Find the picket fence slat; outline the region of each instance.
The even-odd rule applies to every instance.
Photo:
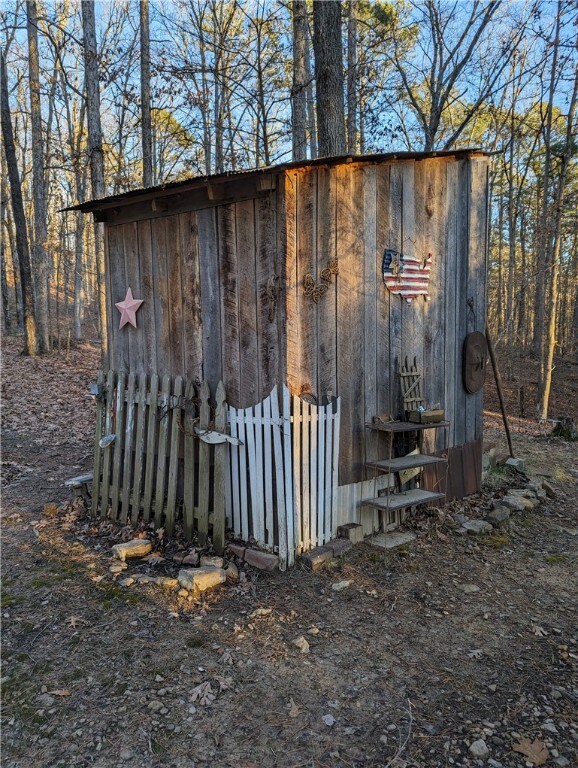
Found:
[[[194,529],[195,495],[195,448],[193,404],[194,388],[192,383],[188,381],[185,391],[186,402],[183,420],[184,440],[183,516],[184,533],[187,540],[192,540]]]
[[[233,529],[236,535],[240,535],[242,530],[240,504],[239,505],[240,495],[239,456],[239,446],[231,445],[231,493],[230,508],[231,512],[229,514],[233,522]],[[229,411],[230,431],[232,437],[238,439],[238,409],[230,407]]]
[[[291,511],[287,506],[287,501],[284,490],[283,456],[281,438],[278,391],[276,385],[269,397],[271,406],[271,427],[273,435],[273,444],[276,486],[277,490],[277,516],[278,538],[279,566],[281,570],[285,570],[288,560],[287,518]]]
[[[169,431],[171,382],[170,377],[166,375],[162,379],[161,396],[161,414],[159,430],[156,488],[154,521],[157,528],[161,528],[164,509],[165,497],[166,463],[167,447]]]
[[[265,515],[265,542],[268,547],[274,547],[274,523],[273,484],[273,467],[272,462],[267,459],[272,455],[272,437],[271,408],[271,401],[270,397],[263,400],[263,418],[264,422],[263,441],[264,471]]]
[[[209,528],[209,508],[210,468],[210,445],[201,440],[199,450],[199,466],[203,467],[203,471],[199,473],[199,492],[198,521],[198,538],[200,546],[205,546],[207,540]],[[209,429],[210,423],[210,391],[207,383],[203,382],[200,389],[200,417],[199,425],[201,430]]]
[[[124,526],[128,520],[129,501],[131,488],[132,450],[134,430],[135,406],[135,374],[131,372],[128,378],[127,399],[125,405],[126,410],[125,421],[124,452],[123,472],[120,521]]]
[[[146,405],[147,384],[146,375],[141,374],[138,381],[138,389],[136,397],[138,404],[138,411],[135,444],[134,477],[132,495],[133,500],[130,520],[134,526],[137,522],[141,508],[141,494],[143,462],[143,452],[145,432],[145,424],[147,408]]]
[[[228,443],[226,442],[215,445],[214,476],[213,545],[217,552],[222,552],[225,544],[226,485]],[[219,382],[216,392],[215,430],[222,433],[226,430],[227,417],[225,399],[225,391],[223,383]]]
[[[125,376],[124,372],[119,372],[116,387],[116,406],[114,430],[116,437],[114,442],[113,473],[111,499],[111,513],[114,519],[118,518],[119,506],[119,497],[121,488],[122,454],[124,415],[124,396]]]
[[[104,375],[100,370],[97,377],[97,384],[99,391],[103,393],[97,400],[96,417],[95,442],[96,448],[94,456],[93,469],[93,492],[91,508],[91,515],[96,517],[98,510],[99,493],[101,486],[101,476],[103,460],[102,452],[98,448],[103,435],[103,416],[105,405],[104,394],[103,389],[104,385]]]
[[[286,516],[287,524],[288,564],[290,566],[294,565],[296,540],[296,514],[294,502],[295,497],[294,490],[294,479],[293,466],[291,452],[291,417],[290,394],[289,390],[287,386],[283,386],[282,396],[283,400],[282,410],[283,414],[282,426],[283,432],[283,456],[285,472],[284,478],[285,482],[285,500],[287,512]],[[281,479],[280,486],[284,485]]]
[[[324,524],[324,543],[328,542],[331,538],[332,526],[332,481],[333,443],[333,427],[334,423],[333,414],[333,408],[331,400],[326,407],[326,422],[325,426],[326,432],[325,446],[326,454],[324,470],[325,471]]]
[[[180,432],[176,409],[171,409],[171,425],[169,455],[168,486],[167,493],[166,512],[164,525],[168,535],[172,535],[174,529],[177,486],[177,478],[179,457],[180,439],[181,432]],[[177,376],[174,383],[173,395],[176,401],[179,402],[183,391],[183,384],[182,377]]]
[[[146,452],[144,494],[143,503],[143,518],[145,522],[149,521],[152,515],[152,506],[155,471],[155,458],[158,420],[156,409],[149,408],[147,417],[147,429]],[[150,402],[156,403],[158,398],[158,390],[159,382],[157,374],[152,374],[150,384]]]

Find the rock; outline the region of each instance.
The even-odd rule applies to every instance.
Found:
[[[493,530],[493,526],[489,523],[483,520],[475,519],[477,520],[469,520],[464,523],[463,526],[469,534],[475,535],[488,533]]]
[[[181,569],[178,574],[178,584],[184,589],[195,590],[202,592],[220,585],[226,581],[226,575],[224,569],[209,567],[203,567],[201,568]]]
[[[122,561],[126,561],[126,558],[139,557],[144,557],[152,551],[152,543],[147,539],[135,539],[128,542],[114,545],[112,548],[112,552],[115,557]]]
[[[353,545],[364,542],[363,529],[363,525],[356,523],[349,523],[338,527],[337,533],[339,537],[350,540]]]
[[[469,752],[473,757],[481,759],[485,759],[489,756],[490,752],[487,746],[485,741],[482,739],[478,739],[471,744],[469,748]]]
[[[549,498],[556,498],[556,492],[552,485],[546,480],[544,480],[546,479],[542,480],[542,488],[546,493]]]
[[[334,725],[335,721],[336,722],[334,717],[330,714],[322,715],[322,719],[325,724],[330,727]]]
[[[227,581],[232,584],[237,583],[239,579],[239,572],[237,567],[234,562],[230,562],[225,572]]]
[[[40,706],[47,708],[52,706],[55,702],[55,698],[47,693],[43,693],[37,697],[37,701]]]
[[[164,708],[164,704],[158,700],[154,700],[148,703],[148,709],[152,711],[153,712],[158,712],[162,709]]]
[[[177,593],[179,597],[185,598],[189,596],[189,593],[187,589],[181,588]]]
[[[153,578],[147,575],[143,574],[136,574],[134,577],[135,582],[139,583],[140,584],[148,584],[153,582],[154,580]]]
[[[340,557],[353,548],[353,543],[349,539],[343,538],[339,538],[328,542],[325,546],[332,551],[333,557]]]
[[[556,765],[561,767],[559,768],[566,768],[571,765],[569,760],[565,757],[561,756],[554,761]]]
[[[542,728],[545,732],[546,731],[555,735],[558,735],[558,730],[555,725],[551,722],[545,722],[542,724]]]
[[[489,686],[488,684],[488,688],[492,693],[496,692],[497,688],[497,685],[495,684],[490,684]]]
[[[277,555],[272,554],[253,549],[247,548],[245,554],[245,562],[252,566],[261,570],[269,571],[273,571],[277,569],[279,564],[279,559]]]
[[[509,489],[508,494],[509,495],[517,496],[528,499],[533,500],[537,499],[536,492],[531,489],[527,488],[520,489],[516,488],[514,489]]]
[[[175,589],[179,584],[178,579],[170,577],[164,576],[160,576],[158,577],[154,577],[153,580],[155,584],[162,587],[166,589]]]
[[[468,519],[464,514],[458,513],[454,513],[452,517],[455,523],[461,526],[463,526],[464,523],[468,521]]]
[[[463,584],[459,585],[460,589],[467,594],[475,593],[480,591],[480,587],[474,584]]]
[[[173,555],[173,562],[176,564],[182,564],[184,557],[185,556],[181,553],[176,553],[178,554]]]
[[[245,555],[246,547],[239,544],[228,544],[227,549],[228,553],[235,556],[241,560],[244,560]]]
[[[199,565],[199,557],[198,553],[194,552],[185,556],[182,560],[182,564],[195,567]]]
[[[347,588],[351,584],[351,580],[344,580],[332,584],[332,590],[337,591],[341,591]]]
[[[110,573],[117,574],[121,573],[127,568],[127,564],[124,562],[120,562],[122,563],[113,563],[110,567],[109,569]]]
[[[131,577],[127,577],[118,581],[119,585],[123,587],[128,587],[135,583],[135,579]]]
[[[302,556],[302,560],[306,567],[310,568],[312,570],[316,570],[322,566],[325,563],[333,559],[333,552],[327,547],[317,547],[306,553]]]
[[[505,462],[505,465],[521,472],[524,472],[525,468],[525,464],[522,459],[509,457]]]
[[[513,496],[507,495],[501,500],[501,504],[512,511],[521,512],[525,511],[526,507],[525,501],[528,501],[520,497]]]
[[[203,568],[203,566],[210,566],[214,567],[223,568],[224,566],[224,561],[222,557],[217,556],[213,556],[203,555],[200,559],[200,564]]]
[[[498,506],[487,514],[485,520],[495,528],[500,528],[507,527],[510,517],[510,510],[503,506]]]
[[[308,654],[310,649],[309,648],[309,644],[307,640],[302,635],[292,640],[292,644],[300,650],[302,654]]]

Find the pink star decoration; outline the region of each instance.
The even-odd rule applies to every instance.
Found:
[[[133,327],[137,328],[136,319],[136,313],[143,303],[143,300],[134,300],[131,288],[129,286],[124,301],[115,304],[121,315],[119,328],[122,328],[125,324],[130,323]]]

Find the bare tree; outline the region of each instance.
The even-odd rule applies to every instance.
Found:
[[[19,256],[20,276],[23,300],[23,315],[25,335],[25,353],[34,356],[38,355],[41,350],[35,314],[35,300],[32,282],[32,274],[26,216],[24,209],[21,184],[17,161],[9,102],[6,64],[3,50],[0,54],[0,110],[3,142],[10,184],[12,211],[14,218],[16,234],[16,245]]]
[[[316,85],[319,156],[342,155],[346,150],[346,140],[344,110],[344,92],[343,59],[341,28],[341,3],[337,0],[326,0],[313,3],[315,73]]]
[[[36,318],[41,353],[50,350],[48,292],[48,257],[46,248],[47,234],[47,214],[44,145],[42,126],[41,106],[37,8],[35,0],[26,0],[28,44],[29,87],[30,101],[34,214],[34,262],[36,277],[35,283],[36,303]]]
[[[351,0],[348,4],[347,43],[347,151],[354,155],[358,150],[358,122],[357,118],[358,108],[358,87],[359,79],[357,63],[358,12],[358,0]]]
[[[141,104],[143,175],[143,187],[153,186],[152,146],[151,109],[150,66],[150,41],[149,18],[149,0],[140,0],[140,64]]]

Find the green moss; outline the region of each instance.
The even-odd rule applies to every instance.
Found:
[[[494,532],[480,539],[480,544],[496,549],[500,549],[507,546],[511,543],[511,538],[507,533]]]
[[[552,564],[559,564],[567,562],[568,558],[567,555],[561,554],[551,554],[544,557],[545,562]]]
[[[0,594],[0,608],[4,609],[12,607],[21,603],[21,598],[6,591],[2,591]]]

